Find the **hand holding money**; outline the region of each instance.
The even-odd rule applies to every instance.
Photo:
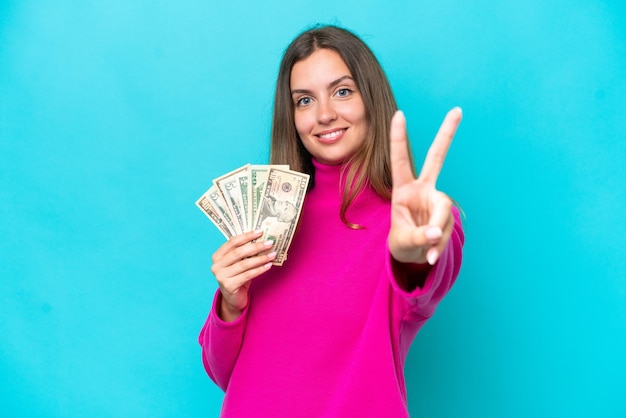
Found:
[[[260,242],[271,241],[277,254],[272,263],[281,266],[286,259],[288,250],[292,240],[303,205],[310,175],[290,170],[286,165],[254,165],[248,164],[213,180],[213,184],[195,203],[218,228],[227,239],[252,230],[263,232],[256,240]]]
[[[219,304],[219,317],[223,320],[229,322],[233,321],[239,317],[247,305],[249,298],[249,289],[251,281],[269,269],[276,258],[277,252],[272,250],[273,242],[268,240],[264,241],[257,241],[262,236],[262,231],[251,231],[233,237],[224,243],[213,255],[212,259],[213,263],[211,270],[219,285],[221,297]]]

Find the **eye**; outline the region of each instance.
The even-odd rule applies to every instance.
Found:
[[[342,88],[338,90],[337,89],[336,95],[339,97],[345,97],[349,96],[352,92],[353,91],[347,88]]]
[[[296,101],[296,105],[299,107],[308,106],[310,103],[311,105],[312,100],[310,97],[306,96],[300,98]]]

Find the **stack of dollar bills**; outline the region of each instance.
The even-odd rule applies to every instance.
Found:
[[[247,164],[215,179],[212,186],[196,201],[196,205],[217,227],[227,239],[251,230],[262,230],[263,234],[257,241],[271,240],[275,243],[273,249],[277,252],[273,265],[282,265],[287,258],[287,254],[301,213],[310,175],[290,170],[288,165],[257,165]]]

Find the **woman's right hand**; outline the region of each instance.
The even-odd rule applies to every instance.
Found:
[[[262,231],[250,231],[231,238],[219,248],[212,256],[213,263],[211,270],[218,282],[221,293],[221,304],[218,311],[221,319],[227,322],[233,321],[239,317],[247,305],[249,298],[249,287],[252,280],[271,268],[271,263],[276,257],[276,251],[269,252],[273,245],[273,241],[259,242],[251,242],[262,235]]]

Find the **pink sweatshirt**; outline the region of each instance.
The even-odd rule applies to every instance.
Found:
[[[339,216],[341,197],[339,167],[316,163],[315,187],[307,194],[299,226],[283,267],[275,266],[252,282],[250,289],[250,303],[238,320],[227,324],[218,317],[220,293],[216,292],[211,311],[199,337],[205,369],[211,378],[225,393],[221,417],[408,417],[408,410],[403,368],[409,347],[418,331],[432,315],[438,303],[452,286],[460,270],[464,237],[458,212],[454,207],[455,226],[450,241],[437,263],[430,271],[422,288],[407,292],[398,286],[391,269],[387,240],[390,223],[390,205],[369,188],[360,194],[347,213],[349,221],[362,225],[366,229],[352,230],[342,223]]]

